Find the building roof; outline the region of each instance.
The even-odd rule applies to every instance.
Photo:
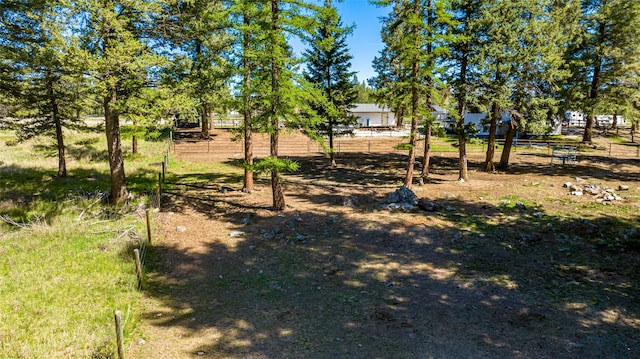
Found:
[[[349,109],[349,112],[354,113],[389,113],[392,111],[386,107],[380,107],[378,106],[379,105],[367,103],[369,104],[353,104],[354,106],[353,108]]]

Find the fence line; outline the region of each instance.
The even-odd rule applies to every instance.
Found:
[[[377,138],[343,139],[337,139],[334,143],[334,150],[336,154],[355,153],[401,153],[406,151],[395,147],[406,140],[395,137]],[[244,149],[244,141],[228,142],[230,141],[218,142],[207,140],[206,146],[202,141],[173,141],[173,154],[181,153],[185,154],[206,153],[242,153]],[[581,143],[573,141],[561,140],[548,140],[514,139],[512,143],[512,150],[516,153],[529,150],[546,151],[549,156],[553,147],[571,145],[580,147]],[[321,155],[325,153],[321,145],[311,140],[292,142],[280,142],[278,152],[282,155],[295,155],[314,154]],[[605,154],[611,157],[640,157],[640,144],[634,144],[610,143],[608,149],[598,149],[600,154]],[[467,153],[482,153],[486,151],[488,140],[482,139],[480,144],[467,144]],[[254,155],[269,154],[269,145],[262,143],[254,143],[253,148]],[[458,151],[456,147],[446,144],[443,148],[433,149],[439,153],[454,153]],[[496,139],[496,145],[504,147],[505,139]],[[437,139],[433,145],[440,147]],[[423,142],[423,137],[418,140]]]
[[[136,288],[141,291],[143,288],[146,265],[149,251],[152,241],[152,235],[150,215],[151,211],[148,207],[145,211],[146,238],[139,238],[137,247],[133,249],[133,254],[137,284]],[[150,203],[160,209],[161,205],[162,187],[161,183],[165,181],[165,176],[171,148],[172,144],[172,136],[168,144],[168,149],[161,165],[161,172],[158,173],[158,181],[155,196],[156,194],[156,198],[151,198]],[[114,314],[115,319],[117,354],[119,359],[125,359],[124,346],[122,316],[121,311],[117,310]]]

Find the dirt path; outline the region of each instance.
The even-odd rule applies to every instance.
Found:
[[[453,158],[437,158],[429,185],[415,189],[419,197],[426,197],[438,204],[438,211],[406,213],[381,209],[380,204],[401,177],[403,157],[399,155],[343,157],[339,169],[328,169],[323,158],[300,158],[304,172],[288,178],[286,189],[288,209],[280,214],[269,211],[270,193],[267,182],[259,182],[256,193],[220,192],[222,184],[237,188],[239,183],[203,180],[195,185],[174,184],[159,219],[163,238],[154,244],[145,299],[141,309],[144,317],[128,353],[128,358],[634,358],[640,356],[640,296],[637,285],[640,266],[636,247],[615,248],[615,244],[638,240],[640,204],[639,161],[580,163],[570,168],[549,168],[547,157],[533,161],[521,153],[515,156],[511,174],[486,174],[473,171],[470,183],[457,184]],[[630,185],[626,202],[609,207],[617,216],[603,216],[590,198],[568,196],[562,184],[578,176],[607,186]],[[603,228],[605,224],[620,229],[617,243]],[[558,221],[557,211],[573,211],[577,215]]]

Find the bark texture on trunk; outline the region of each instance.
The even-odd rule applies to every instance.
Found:
[[[429,175],[429,170],[431,151],[431,129],[432,127],[430,123],[425,123],[425,140],[423,150],[423,162],[422,169],[420,177],[420,185],[424,184],[425,180]]]
[[[244,100],[245,104],[244,113],[244,154],[245,164],[248,166],[252,166],[254,162],[253,157],[252,128],[252,114],[251,91],[251,61],[249,57],[249,51],[251,44],[251,36],[246,30],[243,36],[243,45],[244,57],[243,64],[245,72],[244,73]],[[243,192],[250,193],[254,190],[254,180],[253,173],[249,168],[245,167],[244,171]],[[251,25],[251,20],[247,12],[243,12],[243,23],[247,26]]]
[[[509,166],[509,162],[513,139],[514,139],[517,132],[516,128],[512,125],[507,132],[505,138],[505,142],[501,157],[500,163],[498,164],[498,168],[502,170],[507,170]]]
[[[111,89],[109,94],[103,100],[103,104],[105,115],[105,127],[107,142],[110,168],[111,182],[110,204],[118,204],[127,198],[126,180],[125,176],[124,163],[120,133],[119,118],[117,113],[114,109],[116,98],[115,89]]]
[[[133,135],[132,138],[132,154],[137,154],[138,152],[138,140],[137,136]]]
[[[597,58],[593,70],[593,75],[588,98],[590,101],[591,108],[588,115],[583,136],[583,143],[588,144],[592,144],[592,135],[595,118],[595,111],[593,107],[599,95],[599,89],[601,82],[602,58],[596,54]],[[599,23],[598,36],[601,41],[604,41],[606,28],[604,22]]]
[[[491,115],[490,122],[490,130],[486,155],[484,166],[484,171],[489,172],[495,172],[495,165],[493,161],[494,156],[495,152],[496,140],[497,122],[499,115],[499,109],[498,104],[494,102],[492,105]]]
[[[419,56],[417,53],[412,61],[412,78],[414,82],[411,86],[411,124],[409,144],[410,144],[409,156],[406,175],[404,181],[404,185],[409,188],[412,188],[415,163],[417,140],[418,108],[419,97],[417,85],[414,81],[417,81],[419,66]],[[417,48],[420,47],[418,33],[419,35],[419,28],[415,25],[412,32],[415,37],[415,42],[414,46]],[[419,1],[414,0],[413,6],[414,14],[419,15]]]
[[[58,104],[56,100],[54,88],[53,80],[50,79],[47,83],[47,90],[49,98],[52,113],[52,117],[54,124],[55,128],[56,138],[58,157],[58,171],[56,177],[59,178],[63,178],[67,176],[66,162],[65,151],[64,139],[62,129],[62,121],[60,117]]]
[[[278,114],[280,110],[279,81],[279,65],[272,61],[271,65],[272,77],[271,90],[274,95],[271,111],[273,118],[271,119],[272,133],[270,137],[270,152],[271,156],[277,158],[278,154],[279,121]],[[280,178],[280,174],[277,168],[271,170],[271,178],[273,205],[273,210],[279,211],[285,209],[286,205],[283,192],[282,184]],[[272,31],[277,34],[279,30],[279,0],[271,0]]]

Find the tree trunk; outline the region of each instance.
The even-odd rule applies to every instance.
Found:
[[[584,134],[583,135],[583,143],[588,144],[592,144],[592,135],[595,116],[595,108],[594,110],[595,103],[599,95],[599,88],[601,80],[602,62],[602,58],[596,54],[597,58],[594,67],[592,80],[588,98],[590,107]],[[604,40],[606,28],[605,23],[601,21],[599,25],[598,35],[601,40]]]
[[[137,136],[133,135],[132,138],[132,154],[137,154],[138,152],[138,140]]]
[[[500,163],[498,164],[498,168],[502,170],[507,170],[509,166],[510,153],[512,146],[512,142],[517,132],[516,128],[512,123],[505,137],[505,142],[501,157]]]
[[[592,144],[592,137],[593,127],[595,120],[595,116],[592,110],[587,116],[587,119],[583,136],[583,140],[582,142],[586,144]]]
[[[127,195],[126,182],[120,134],[119,119],[117,112],[113,108],[116,101],[116,93],[115,89],[110,89],[108,95],[103,98],[103,106],[105,114],[105,127],[107,142],[110,168],[111,182],[110,204],[117,204],[126,199]]]
[[[243,36],[243,38],[244,75],[244,100],[245,104],[244,111],[244,149],[245,163],[248,167],[253,165],[253,160],[252,127],[252,122],[251,89],[251,62],[249,58],[249,49],[251,45],[251,40],[250,35],[246,30]],[[254,181],[253,172],[246,166],[244,170],[243,192],[250,193],[254,190]],[[243,14],[243,21],[245,25],[250,26],[250,18],[246,11]]]
[[[52,117],[55,127],[56,137],[58,156],[58,171],[56,177],[59,178],[63,178],[67,176],[66,164],[65,151],[64,139],[62,129],[62,125],[59,113],[58,103],[57,103],[53,86],[53,80],[50,78],[47,82],[47,89],[52,113]]]
[[[425,124],[425,139],[423,151],[423,162],[422,171],[420,177],[420,184],[423,185],[426,179],[429,175],[429,170],[431,150],[431,129],[432,125],[428,120]]]
[[[635,121],[633,123],[632,121],[631,132],[631,142],[634,143],[635,143],[635,133],[639,122]]]
[[[419,181],[420,185],[424,185],[425,180],[429,174],[429,169],[431,149],[431,135],[432,119],[430,116],[427,122],[425,120],[425,139],[423,151],[423,162],[422,169]],[[427,56],[431,57],[432,51],[432,34],[431,30],[433,25],[433,5],[432,0],[427,0],[427,24],[428,29],[426,49]],[[427,89],[425,106],[429,112],[431,110],[431,89],[432,85],[430,76],[425,79]],[[429,62],[428,66],[432,66],[433,64]]]
[[[467,76],[468,58],[470,50],[466,45],[462,51],[463,51],[460,63],[460,85],[463,89],[459,89],[458,98],[458,118],[456,122],[456,128],[458,137],[459,151],[459,159],[458,163],[459,171],[459,181],[468,181],[468,165],[466,147],[467,134],[465,131],[465,125],[464,118],[466,111],[466,91],[465,87],[467,83]],[[471,12],[467,11],[466,17],[469,22]]]
[[[334,138],[333,125],[330,120],[329,125],[329,131],[328,135],[329,139],[330,157],[331,165],[334,169],[337,165],[335,159],[334,142]]]
[[[415,161],[417,141],[418,106],[419,98],[417,83],[416,83],[418,75],[419,65],[419,51],[416,51],[416,54],[413,59],[412,62],[411,105],[411,126],[409,142],[410,146],[408,164],[404,184],[406,187],[411,188],[413,181],[413,174],[415,165]],[[418,33],[419,35],[419,27],[414,25],[412,31],[415,38],[415,44],[416,50],[420,47]],[[419,0],[414,0],[413,8],[415,15],[419,14]]]
[[[497,122],[499,115],[499,109],[498,105],[495,101],[492,105],[492,108],[490,120],[490,129],[487,149],[485,161],[484,166],[484,171],[489,172],[495,172],[495,167],[493,159],[495,153],[496,139]]]
[[[212,112],[209,105],[205,104],[202,106],[201,125],[201,134],[202,138],[207,139],[209,139],[210,135],[209,128],[209,121],[212,116]]]
[[[272,77],[271,90],[274,97],[272,101],[271,112],[272,119],[271,120],[272,132],[270,136],[270,153],[273,158],[278,158],[279,117],[280,106],[279,69],[278,64],[273,60],[271,64]],[[286,206],[279,172],[277,168],[273,168],[271,172],[272,195],[273,201],[273,210],[284,210]],[[271,0],[272,32],[277,34],[279,30],[279,17],[278,0]]]

